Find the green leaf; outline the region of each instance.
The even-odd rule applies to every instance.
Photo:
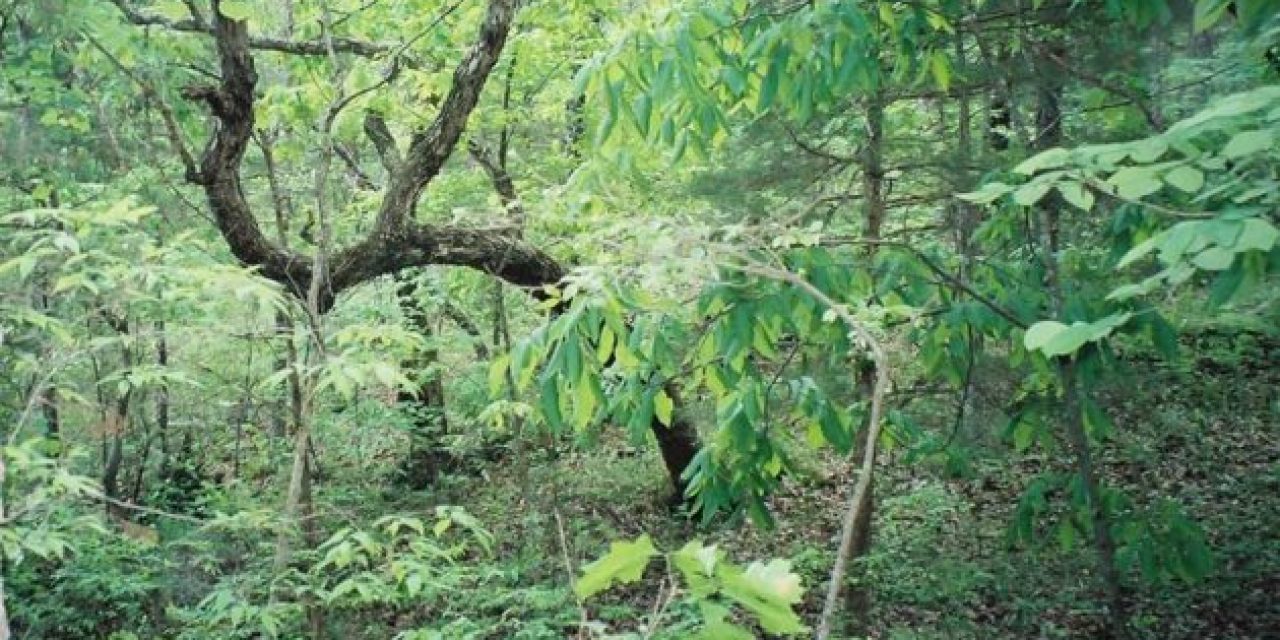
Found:
[[[1066,201],[1076,207],[1086,212],[1090,211],[1095,201],[1093,194],[1080,183],[1073,181],[1064,181],[1057,184],[1056,188]]]
[[[672,422],[674,407],[674,402],[668,395],[665,390],[660,389],[654,396],[654,416],[664,425],[670,427]]]
[[[1184,165],[1172,170],[1164,175],[1165,182],[1187,193],[1194,193],[1200,190],[1204,184],[1204,176],[1202,172],[1190,166]]]
[[[1134,261],[1146,256],[1156,249],[1156,238],[1152,237],[1136,244],[1130,250],[1125,252],[1125,254],[1116,265],[1117,270],[1126,268],[1126,266],[1132,265]]]
[[[800,601],[803,592],[799,576],[792,572],[790,563],[783,560],[774,560],[766,564],[752,563],[745,572],[726,571],[723,580],[722,593],[752,613],[765,631],[777,634],[791,634],[804,632],[806,628],[790,606]]]
[[[929,63],[929,68],[934,80],[939,87],[944,91],[949,89],[951,78],[951,67],[949,58],[944,54],[940,52],[936,52],[930,56]]]
[[[1250,218],[1243,221],[1243,229],[1234,246],[1235,251],[1246,251],[1250,250],[1269,251],[1273,248],[1280,237],[1280,233],[1272,223],[1260,218]]]
[[[755,635],[745,628],[727,621],[731,613],[728,607],[709,600],[699,600],[699,608],[704,624],[701,630],[694,636],[694,640],[754,640]]]
[[[1229,0],[1197,0],[1195,7],[1195,12],[1193,22],[1194,31],[1198,34],[1208,29],[1217,23],[1221,18],[1225,11],[1231,3]]]
[[[1082,401],[1082,415],[1085,428],[1088,435],[1098,441],[1105,440],[1115,429],[1114,424],[1104,410],[1095,402],[1086,396]]]
[[[1055,321],[1041,321],[1035,323],[1028,328],[1023,338],[1024,348],[1029,351],[1033,351],[1041,349],[1052,339],[1067,328],[1065,324]]]
[[[1051,169],[1063,166],[1070,157],[1070,153],[1065,149],[1058,147],[1053,147],[1028,158],[1014,167],[1013,171],[1020,174],[1031,175],[1046,169]]]
[[[1033,182],[1023,185],[1014,191],[1013,198],[1016,203],[1023,206],[1032,206],[1042,199],[1047,193],[1051,186],[1049,181],[1038,180]]]
[[[1116,328],[1129,320],[1132,314],[1125,313],[1113,315],[1092,323],[1076,322],[1069,326],[1055,321],[1043,321],[1033,324],[1024,335],[1024,347],[1029,351],[1039,350],[1049,357],[1053,357],[1072,354],[1087,342],[1097,341],[1106,337]]]
[[[1116,193],[1122,198],[1132,200],[1139,200],[1160,190],[1162,183],[1155,178],[1153,170],[1148,167],[1126,167],[1113,174],[1107,181],[1116,187]]]
[[[1272,146],[1272,135],[1270,131],[1262,130],[1254,130],[1237,133],[1223,148],[1220,154],[1227,158],[1237,158],[1268,149]]]
[[[558,376],[546,375],[542,382],[539,397],[539,406],[541,413],[549,428],[553,431],[559,431],[563,426],[563,420],[560,408],[560,402]]]
[[[1154,137],[1128,144],[1131,148],[1128,154],[1131,159],[1138,163],[1144,164],[1148,164],[1153,162],[1160,158],[1168,149],[1168,143],[1160,137]]]
[[[1089,324],[1077,322],[1054,335],[1040,350],[1047,356],[1052,357],[1073,354],[1082,346],[1091,340],[1094,334]]]
[[[1014,186],[999,182],[991,182],[983,185],[976,191],[967,193],[963,193],[956,195],[959,199],[978,204],[988,204],[1006,195],[1014,190]]]
[[[596,352],[597,359],[602,366],[612,357],[615,344],[616,337],[612,329],[606,326],[602,328],[597,345]]]
[[[596,391],[597,379],[593,374],[587,373],[574,386],[573,416],[575,427],[580,430],[586,428],[590,423],[595,414],[598,403],[598,397]]]
[[[658,554],[648,534],[644,534],[632,542],[619,541],[611,543],[609,552],[599,559],[583,567],[583,574],[574,584],[574,592],[581,601],[609,588],[614,582],[625,583],[633,583],[641,578],[651,558]]]
[[[1235,252],[1230,250],[1219,247],[1211,247],[1197,254],[1192,261],[1195,266],[1203,270],[1212,271],[1222,271],[1228,269],[1234,260]]]
[[[632,103],[632,108],[631,112],[634,124],[642,137],[648,137],[652,112],[652,100],[647,92],[641,92]]]
[[[1060,523],[1056,529],[1057,533],[1057,537],[1060,547],[1063,552],[1069,552],[1074,546],[1077,535],[1076,528],[1069,518],[1064,518]]]
[[[238,21],[247,20],[252,17],[254,12],[251,3],[246,0],[222,0],[219,4],[219,12],[229,19]]]

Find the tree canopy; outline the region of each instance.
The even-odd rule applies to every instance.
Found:
[[[683,0],[561,3],[542,0],[0,0],[0,386],[0,638],[936,638],[1267,638],[1280,624],[1274,597],[1280,398],[1280,228],[1280,12],[1271,0]]]

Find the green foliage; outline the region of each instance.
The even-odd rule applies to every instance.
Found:
[[[1136,637],[1259,636],[1277,625],[1266,582],[1275,574],[1274,501],[1276,314],[1280,27],[1274,2],[1207,0],[748,2],[525,2],[458,147],[416,205],[425,229],[481,228],[495,240],[517,238],[576,271],[530,303],[526,290],[496,288],[489,273],[431,268],[343,290],[331,312],[317,318],[285,292],[309,283],[269,283],[240,259],[178,155],[216,133],[205,104],[188,98],[219,73],[205,3],[42,0],[0,4],[0,152],[9,170],[0,180],[0,553],[15,637],[197,638],[306,637],[393,638],[559,638],[628,629],[648,638],[744,638],[802,634],[817,605],[798,586],[826,582],[848,461],[868,418],[864,355],[834,311],[759,269],[795,275],[864,323],[889,348],[893,382],[881,435],[873,550],[855,562],[847,583],[876,591],[867,625],[889,637],[1094,637],[1102,634],[1093,558],[1099,530],[1110,534]],[[392,171],[365,130],[367,113],[383,116],[399,151],[430,128],[487,4],[221,1],[222,16],[249,21],[256,75],[253,135],[237,173],[251,219],[283,251],[314,255],[321,212],[338,248],[369,231]],[[701,524],[684,523],[666,511],[652,434],[690,427],[701,447],[684,476]],[[385,482],[404,470],[405,449],[442,461],[438,481],[410,492]],[[279,515],[295,458],[308,470],[307,497],[296,518]],[[563,573],[583,549],[624,537],[574,581]],[[351,98],[321,145],[313,133],[338,94]],[[437,384],[444,406],[409,407],[423,384]],[[419,318],[400,310],[400,283],[416,286]],[[1080,451],[1091,454],[1100,497],[1090,499]],[[477,245],[420,247],[448,262]],[[737,566],[727,556],[797,558]],[[310,449],[295,457],[294,436],[306,426]],[[104,520],[100,498],[108,485],[116,502]],[[494,191],[500,167],[516,197]],[[424,416],[446,416],[422,439]]]
[[[612,542],[608,553],[583,568],[583,575],[573,584],[575,592],[583,601],[609,588],[615,582],[624,584],[638,582],[654,557],[664,556],[671,576],[678,575],[685,585],[686,599],[697,607],[704,621],[702,627],[692,638],[753,638],[751,630],[730,621],[731,605],[741,607],[768,633],[789,636],[807,632],[806,628],[791,607],[801,600],[802,591],[799,577],[791,571],[790,562],[775,559],[767,563],[753,562],[745,569],[725,560],[723,552],[714,545],[707,546],[695,541],[688,542],[678,550],[664,554],[660,553],[646,534],[631,542]],[[647,624],[650,634],[663,622],[656,617]],[[660,602],[659,615],[671,603]],[[665,598],[672,599],[674,591]]]

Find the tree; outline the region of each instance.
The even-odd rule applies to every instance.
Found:
[[[477,37],[455,69],[452,83],[429,127],[414,133],[402,158],[393,139],[375,133],[371,137],[389,172],[373,228],[363,237],[338,250],[318,268],[316,259],[275,243],[264,234],[244,194],[240,175],[241,165],[254,132],[255,87],[258,79],[251,50],[253,46],[290,52],[319,53],[314,45],[251,39],[245,16],[228,17],[221,2],[214,0],[208,21],[194,12],[189,21],[175,23],[149,18],[117,2],[132,23],[159,24],[212,34],[216,44],[221,72],[219,84],[187,87],[184,96],[204,102],[219,123],[198,162],[177,143],[189,181],[202,186],[217,225],[233,254],[244,264],[257,267],[262,275],[278,282],[299,298],[306,299],[308,286],[318,282],[317,312],[331,309],[338,294],[361,283],[410,268],[435,265],[464,266],[484,271],[543,298],[543,287],[559,284],[567,270],[553,258],[505,230],[488,230],[415,222],[415,212],[420,196],[453,153],[507,40],[518,6],[514,0],[494,0],[488,4]],[[668,427],[655,421],[653,427],[678,496],[684,492],[680,475],[693,455],[690,444],[697,439],[688,422]],[[344,41],[342,48],[364,54],[384,51],[386,47]],[[385,80],[393,78],[400,61],[395,58]],[[382,81],[360,92],[376,89]],[[170,131],[177,141],[182,134]]]

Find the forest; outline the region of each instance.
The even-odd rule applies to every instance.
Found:
[[[461,639],[959,639],[1262,640],[1280,637],[1280,1],[1260,0],[0,0],[0,640]]]

